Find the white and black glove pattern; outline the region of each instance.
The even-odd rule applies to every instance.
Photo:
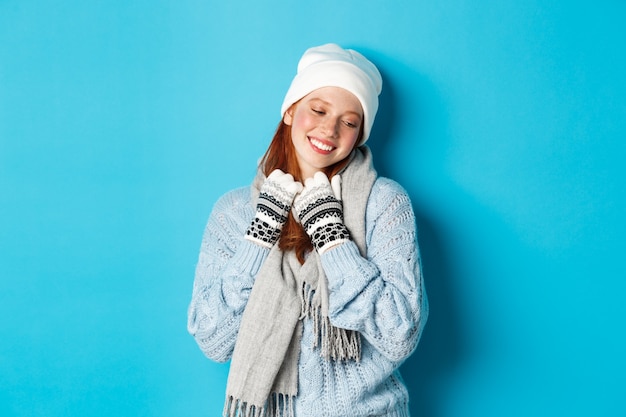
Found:
[[[343,206],[341,200],[341,179],[339,175],[334,176],[331,183],[323,172],[317,172],[314,177],[306,180],[304,188],[294,201],[294,206],[297,216],[316,249],[321,254],[340,243],[350,240],[350,236],[348,230],[344,224],[343,213]]]
[[[258,199],[255,216],[251,224],[246,233],[245,238],[262,246],[270,248],[278,241],[282,228],[285,223],[295,195],[302,190],[302,183],[296,182],[291,174],[287,174],[278,169],[276,169],[267,177],[261,187]]]

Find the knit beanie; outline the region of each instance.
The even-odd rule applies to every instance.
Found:
[[[359,145],[363,144],[368,139],[378,107],[378,96],[382,89],[382,78],[376,66],[357,51],[349,49],[344,49],[335,44],[330,43],[321,46],[313,47],[305,51],[298,64],[297,73],[286,94],[281,109],[282,117],[291,105],[318,88],[327,87],[339,87],[348,91],[358,98],[364,113],[364,127],[363,136]]]

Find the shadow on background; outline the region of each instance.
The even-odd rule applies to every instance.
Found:
[[[428,217],[420,207],[420,192],[405,178],[415,171],[414,167],[396,166],[386,149],[390,149],[400,133],[411,135],[409,140],[423,142],[433,140],[443,141],[445,126],[444,108],[426,78],[401,63],[393,62],[395,73],[399,70],[404,73],[396,78],[404,80],[414,80],[415,84],[398,89],[385,75],[384,66],[378,65],[383,75],[384,85],[380,100],[380,105],[372,135],[373,140],[368,143],[372,151],[379,175],[394,178],[393,172],[403,172],[401,184],[411,197],[415,211],[425,284],[430,306],[430,313],[423,335],[415,353],[402,365],[401,371],[409,392],[411,415],[417,417],[436,417],[443,414],[442,408],[446,400],[446,382],[451,374],[459,367],[465,355],[463,339],[463,328],[454,294],[453,284],[455,280],[452,271],[443,228],[436,219]],[[415,156],[416,165],[428,158],[442,158],[442,154],[430,151]],[[377,60],[375,51],[365,51],[366,56],[372,56],[375,62],[389,62],[388,57]],[[419,149],[434,149],[430,146],[418,146]],[[435,166],[438,161],[429,161],[429,166]]]
[[[446,257],[445,243],[441,241],[436,225],[420,215],[419,210],[416,211],[423,270],[430,307],[430,314],[421,340],[415,352],[402,366],[401,370],[409,391],[411,415],[418,417],[435,417],[442,415],[441,408],[445,401],[447,375],[453,372],[463,359],[464,354],[462,330],[457,307],[453,296],[454,292],[450,285],[454,281],[448,267],[449,263]]]

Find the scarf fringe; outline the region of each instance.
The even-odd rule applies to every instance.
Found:
[[[267,401],[265,406],[261,407],[255,406],[229,395],[226,401],[223,414],[224,417],[294,417],[294,396],[280,393],[271,393]]]
[[[330,323],[330,319],[322,314],[321,306],[314,306],[313,300],[314,290],[309,284],[303,284],[301,291],[301,304],[302,306],[300,319],[309,318],[313,320],[314,348],[320,347],[320,353],[323,358],[338,361],[349,360],[360,361],[361,353],[361,339],[360,335],[357,331],[340,328],[334,326]]]

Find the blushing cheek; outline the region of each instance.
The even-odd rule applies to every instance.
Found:
[[[357,132],[354,133],[352,139],[352,146],[353,148],[356,142],[357,142],[360,130],[361,129],[357,129]]]
[[[294,125],[297,125],[298,128],[307,130],[311,123],[310,117],[304,112],[296,112],[294,116]]]
[[[350,149],[354,148],[356,142],[358,138],[359,132],[358,128],[356,131],[350,128],[349,132],[347,132],[345,136],[346,140],[346,144]]]

